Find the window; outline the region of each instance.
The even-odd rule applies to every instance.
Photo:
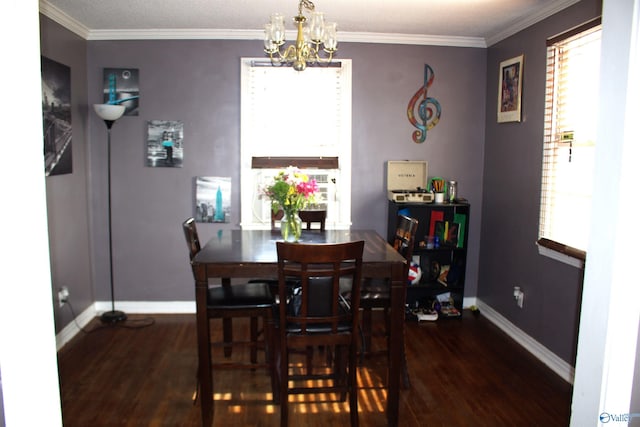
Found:
[[[343,60],[328,67],[309,67],[300,73],[289,67],[272,67],[267,60],[242,58],[241,95],[241,226],[246,229],[265,229],[271,226],[270,201],[260,198],[260,189],[268,181],[293,158],[297,166],[318,180],[321,190],[319,203],[327,208],[326,228],[346,228],[350,227],[351,188],[351,60]]]
[[[578,259],[584,260],[589,237],[592,183],[596,134],[599,72],[600,68],[600,19],[547,41],[547,79],[546,83],[542,183],[539,231],[539,245]]]

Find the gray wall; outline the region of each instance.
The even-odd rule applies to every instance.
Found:
[[[49,20],[41,17],[41,54],[71,68],[73,174],[69,174],[46,177],[47,208],[50,248],[54,314],[57,332],[74,318],[68,306],[59,309],[56,298],[58,289],[65,285],[69,288],[71,301],[77,314],[88,307],[94,300],[92,281],[92,263],[89,250],[89,200],[87,191],[90,174],[87,166],[87,69],[86,41]]]
[[[259,41],[163,41],[93,41],[88,43],[88,98],[90,104],[101,101],[102,69],[106,67],[127,67],[140,69],[140,116],[121,118],[113,127],[112,179],[114,266],[116,299],[131,301],[152,301],[193,300],[193,288],[180,223],[193,213],[193,182],[195,176],[230,176],[232,180],[232,219],[226,228],[237,228],[239,219],[240,87],[240,57],[262,56]],[[340,48],[340,57],[353,59],[353,114],[352,215],[354,228],[373,228],[386,235],[385,161],[402,159],[421,159],[429,161],[429,173],[459,180],[460,194],[478,208],[471,217],[467,296],[476,294],[482,176],[483,134],[485,95],[485,49],[357,44],[343,43]],[[103,124],[92,113],[89,118],[90,169],[94,180],[91,185],[91,214],[95,216],[91,235],[95,237],[92,258],[96,264],[95,287],[97,300],[108,300],[108,288],[105,145],[106,132]],[[153,119],[183,120],[184,124],[185,152],[184,167],[175,169],[144,167],[146,122]],[[425,144],[416,144],[410,139],[413,130],[406,116],[407,103],[422,84],[424,63],[434,68],[436,77],[429,93],[442,104],[442,117],[439,124],[430,131]],[[200,229],[205,240],[220,226],[203,224]],[[322,118],[310,118],[310,125],[322,130]],[[300,105],[314,101],[301,94]]]
[[[518,327],[572,365],[575,359],[582,283],[582,271],[538,254],[536,245],[538,226],[542,154],[546,52],[546,39],[600,15],[600,1],[585,0],[489,48],[488,60],[485,149],[480,264],[478,297]],[[524,53],[522,123],[496,123],[499,62]],[[524,309],[518,308],[513,298],[513,288],[516,284],[525,292]]]

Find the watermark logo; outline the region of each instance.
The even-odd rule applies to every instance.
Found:
[[[602,412],[599,416],[600,422],[605,424],[608,423],[623,422],[627,423],[636,417],[640,418],[640,413],[625,413],[613,414],[606,412]]]

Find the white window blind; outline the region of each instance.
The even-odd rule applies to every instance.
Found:
[[[590,211],[596,135],[599,72],[600,68],[600,27],[596,21],[573,31],[568,35],[556,37],[548,42],[542,177],[542,186],[539,231],[540,242],[554,249],[569,249],[568,253],[584,257],[589,237]]]
[[[337,66],[325,67],[309,67],[300,73],[289,67],[275,67],[265,64],[263,59],[242,58],[241,96],[241,224],[243,228],[264,228],[270,226],[269,202],[260,198],[260,189],[275,171],[251,168],[252,159],[274,157],[312,157],[317,158],[338,157],[338,169],[318,171],[318,175],[329,181],[330,191],[322,194],[322,203],[327,203],[327,228],[346,228],[350,226],[351,180],[351,60],[341,60]],[[311,174],[317,174],[312,170],[306,170]]]
[[[251,66],[249,72],[248,102],[250,107],[246,118],[250,123],[246,130],[250,133],[249,137],[258,143],[252,144],[254,156],[299,156],[303,155],[324,156],[334,155],[341,142],[342,112],[342,67],[323,68],[310,67],[301,72],[296,71],[291,67]]]

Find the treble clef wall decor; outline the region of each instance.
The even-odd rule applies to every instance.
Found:
[[[438,101],[434,98],[428,96],[428,88],[432,85],[435,75],[432,68],[425,63],[424,76],[424,84],[414,95],[411,99],[408,105],[407,112],[408,118],[412,125],[418,129],[413,132],[412,136],[414,143],[423,143],[426,139],[427,131],[433,128],[439,121],[441,114],[441,107]],[[417,107],[417,117],[414,113]]]

